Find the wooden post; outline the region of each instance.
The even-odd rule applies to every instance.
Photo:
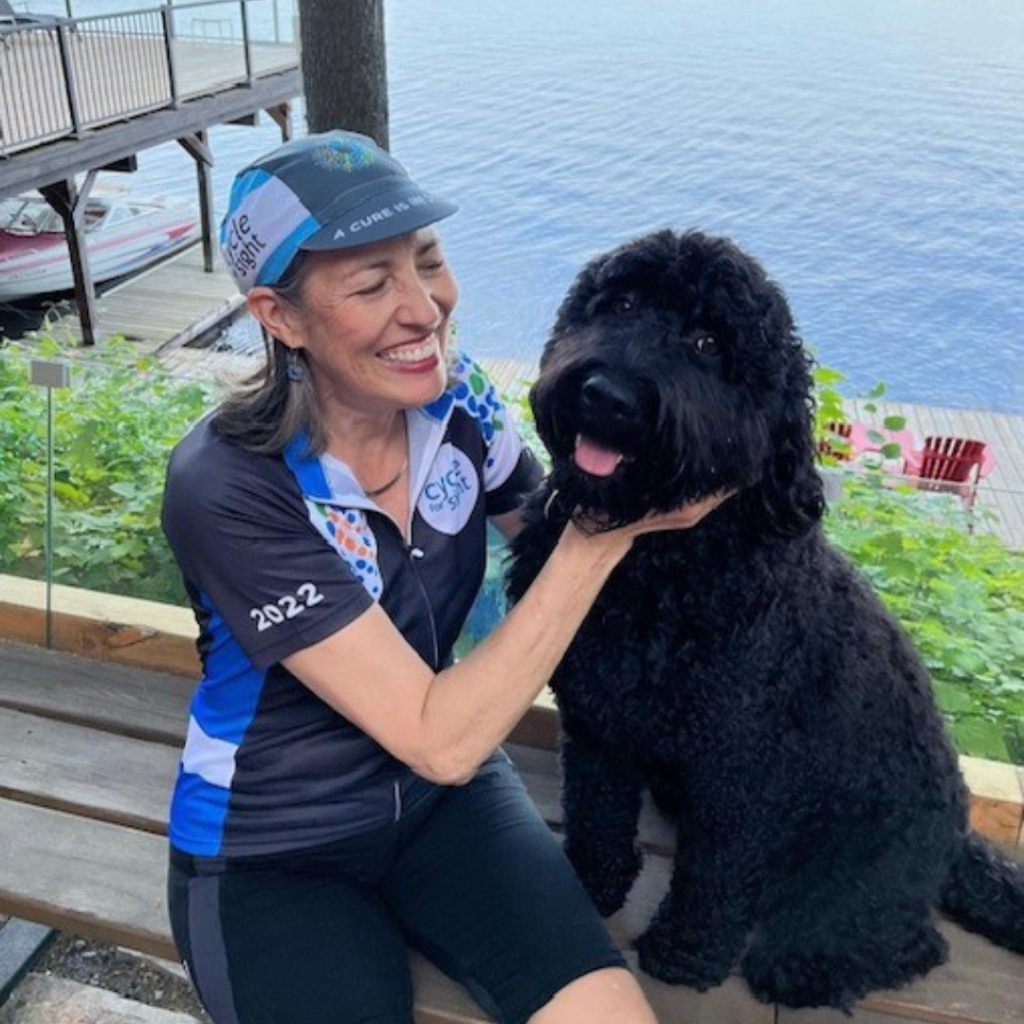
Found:
[[[95,345],[98,320],[95,290],[86,246],[85,229],[85,212],[89,196],[97,174],[97,170],[90,170],[80,190],[77,186],[75,180],[71,178],[40,187],[39,191],[61,218],[64,225],[66,238],[73,275],[75,299],[81,326],[83,345]]]
[[[161,15],[164,39],[165,55],[167,64],[168,86],[171,107],[176,109],[179,105],[179,87],[176,66],[173,13],[169,2],[161,11]]]
[[[81,137],[84,126],[82,116],[73,59],[70,47],[68,33],[70,29],[68,24],[59,21],[57,25],[57,38],[66,94],[73,132],[76,137]]]
[[[208,273],[214,271],[215,261],[215,247],[214,243],[215,225],[211,168],[213,163],[213,155],[208,143],[208,133],[206,129],[199,129],[194,134],[179,138],[179,143],[193,158],[196,164],[202,235],[202,242],[204,269]]]
[[[248,16],[248,0],[240,0],[240,6],[241,24],[246,83],[251,86],[254,80],[254,74]]]

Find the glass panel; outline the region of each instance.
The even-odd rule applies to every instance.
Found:
[[[170,369],[129,341],[113,341],[93,349],[64,345],[42,336],[28,342],[8,342],[0,350],[0,615],[7,617],[0,635],[35,643],[49,643],[100,654],[104,645],[125,643],[141,630],[153,629],[191,637],[194,627],[179,573],[162,534],[160,518],[165,469],[170,450],[191,424],[215,404],[220,392],[205,367],[201,376]],[[32,382],[33,361],[48,370],[53,389]]]
[[[58,637],[72,629],[75,647],[96,648],[116,640],[118,630],[161,629],[170,621],[184,634],[194,629],[180,575],[159,527],[166,464],[171,450],[192,423],[213,408],[225,390],[218,378],[239,377],[254,366],[253,358],[204,350],[178,351],[175,368],[142,353],[137,343],[114,340],[90,350],[39,338],[31,343],[10,343],[0,351],[0,567],[5,593],[32,606],[33,635],[18,637],[44,644],[43,612],[51,608],[51,632]],[[487,577],[458,646],[461,655],[490,632],[505,610],[502,579],[505,542],[494,529],[490,531]],[[67,373],[68,387],[49,388],[31,384],[30,367],[34,358]],[[52,486],[48,492],[48,446],[52,437]],[[51,556],[47,566],[47,539]]]
[[[505,613],[506,605],[504,586],[505,559],[507,554],[507,544],[503,537],[493,526],[488,526],[488,553],[485,579],[468,617],[460,637],[455,646],[455,657],[462,657],[493,630]]]
[[[179,95],[183,97],[198,95],[244,80],[246,75],[246,62],[243,41],[241,6],[238,0],[215,2],[171,8],[174,27],[173,43]]]
[[[55,393],[54,436],[54,501],[55,509],[53,581],[66,587],[181,606],[186,603],[179,573],[161,532],[160,517],[166,462],[171,449],[191,424],[212,406],[216,392],[211,384],[172,373],[155,358],[142,354],[134,342],[112,341],[95,350],[79,348],[64,354],[71,364],[71,387]]]

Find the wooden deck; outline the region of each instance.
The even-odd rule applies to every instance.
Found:
[[[988,443],[996,457],[995,466],[979,485],[975,507],[977,531],[992,532],[1017,551],[1024,549],[1024,417],[981,410],[966,410],[888,402],[878,404],[878,412],[871,414],[863,410],[863,402],[855,401],[850,404],[851,419],[879,424],[886,416],[901,416],[906,419],[907,427],[920,443],[926,436],[949,435],[975,439]]]
[[[158,22],[137,35],[121,34],[116,30],[90,30],[91,20],[87,19],[67,37],[74,86],[70,96],[57,31],[41,29],[6,35],[0,50],[0,156],[69,134],[78,125],[91,128],[232,88],[250,79],[297,66],[297,50],[293,44],[251,43],[249,66],[241,39],[173,38],[170,56]]]
[[[119,922],[121,940],[127,927],[134,946],[160,956],[172,956],[164,903],[165,840],[163,836],[167,797],[175,773],[192,683],[181,676],[86,659],[14,643],[0,643],[0,905],[8,912],[102,940],[118,939],[109,922]],[[1024,959],[944,923],[952,950],[950,962],[903,991],[874,993],[848,1017],[832,1011],[791,1011],[755,1002],[739,976],[706,993],[666,986],[642,975],[640,979],[663,1024],[841,1024],[845,1020],[855,1024],[1024,1024]],[[609,922],[635,968],[632,947],[664,892],[671,868],[672,832],[666,821],[649,811],[641,822],[641,839],[647,851],[647,866],[626,907]],[[561,820],[557,761],[551,748],[552,715],[539,708],[520,730],[510,750],[540,811],[556,830]],[[481,1024],[487,1020],[465,995],[420,958],[414,960],[419,1022]]]

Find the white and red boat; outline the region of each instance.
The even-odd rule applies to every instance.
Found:
[[[88,199],[85,214],[86,245],[94,283],[98,284],[129,275],[198,239],[200,231],[197,211],[189,206],[166,203],[159,199],[145,199],[117,193],[96,193]],[[61,218],[39,195],[30,194],[0,199],[0,302],[15,302],[44,295],[69,291],[75,286]]]

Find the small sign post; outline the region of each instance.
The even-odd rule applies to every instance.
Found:
[[[48,649],[53,647],[52,610],[54,491],[55,476],[54,461],[54,402],[53,393],[56,388],[69,388],[71,383],[70,366],[66,363],[53,360],[33,360],[30,365],[30,378],[32,385],[47,388],[47,469],[44,553],[45,595],[45,645]]]

